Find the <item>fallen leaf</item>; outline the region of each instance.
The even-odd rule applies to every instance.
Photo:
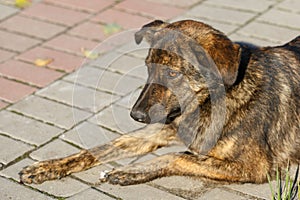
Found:
[[[48,65],[54,61],[55,60],[51,58],[48,58],[44,59],[36,59],[34,62],[35,65],[39,67],[44,67]]]
[[[15,0],[15,6],[21,9],[25,8],[31,5],[32,1],[31,3],[31,0]]]
[[[112,24],[106,24],[104,27],[103,31],[105,35],[110,35],[120,31],[122,28],[121,26],[115,23],[110,23]]]
[[[84,56],[89,59],[97,59],[100,55],[100,53],[94,51],[86,50],[85,48],[81,48],[81,50]]]

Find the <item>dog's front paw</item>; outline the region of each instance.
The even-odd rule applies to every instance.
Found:
[[[100,178],[101,182],[107,182],[111,184],[124,186],[138,184],[147,182],[154,179],[155,178],[154,174],[156,173],[148,173],[139,171],[131,170],[125,170],[118,169],[108,172],[103,172],[101,173],[102,177]]]
[[[23,183],[32,184],[30,183],[40,184],[44,182],[44,181],[58,179],[64,176],[65,176],[64,170],[63,170],[56,165],[55,165],[51,162],[43,161],[45,162],[39,162],[27,167],[23,168],[24,169],[19,172],[20,177],[20,181]]]

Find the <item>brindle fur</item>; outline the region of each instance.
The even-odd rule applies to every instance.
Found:
[[[184,143],[189,148],[189,152],[167,154],[146,162],[123,167],[109,172],[104,180],[113,184],[128,185],[142,183],[161,177],[175,175],[189,176],[229,182],[247,182],[260,183],[265,182],[267,173],[272,174],[277,166],[283,167],[289,162],[299,164],[300,156],[300,36],[282,46],[260,48],[232,42],[222,33],[203,23],[189,20],[185,20],[169,24],[161,21],[155,21],[144,26],[136,35],[136,42],[140,43],[143,39],[147,39],[151,46],[146,62],[149,73],[148,81],[132,110],[131,115],[135,120],[149,124],[146,128],[121,137],[109,143],[65,158],[40,162],[25,168],[20,172],[21,181],[27,183],[40,183],[44,181],[63,177],[71,173],[81,171],[97,165],[123,158],[141,155],[151,152],[160,147],[167,146],[180,142]],[[177,54],[183,55],[200,65],[208,67],[209,63],[199,46],[204,49],[204,54],[208,54],[217,66],[222,81],[225,87],[225,96],[212,99],[208,86],[212,87],[214,92],[220,91],[218,79],[205,80],[205,76],[198,71],[188,62]],[[221,122],[221,116],[217,115],[211,120],[212,104],[218,106],[223,99],[226,103],[224,120],[221,129],[217,128],[209,130],[211,124],[218,126]],[[196,103],[186,104],[194,94]],[[166,123],[162,129],[158,122]],[[175,37],[179,33],[187,37]],[[166,109],[155,106],[158,103]],[[186,38],[191,38],[194,42],[190,42]],[[153,63],[161,65],[153,67]]]

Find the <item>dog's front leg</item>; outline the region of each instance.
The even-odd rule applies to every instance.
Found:
[[[222,160],[212,157],[195,155],[188,153],[171,153],[151,160],[143,163],[138,163],[113,170],[107,173],[101,181],[104,182],[108,182],[112,184],[129,185],[143,183],[162,177],[178,175],[179,176],[186,176],[202,178],[215,180],[229,182],[248,182],[261,183],[265,181],[268,170],[266,165],[259,169],[256,162],[251,162],[251,160],[247,163],[226,160]]]
[[[153,151],[160,147],[167,146],[172,144],[178,142],[176,133],[171,126],[164,126],[157,124],[153,125],[150,125],[145,128],[124,136],[118,138],[107,144],[87,150],[83,150],[77,154],[72,155],[64,158],[42,161],[26,167],[20,172],[20,180],[25,183],[41,183],[48,180],[58,179],[66,176],[72,173],[85,170],[97,165],[124,158],[132,157],[145,154]]]

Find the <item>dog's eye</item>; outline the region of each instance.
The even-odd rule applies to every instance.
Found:
[[[167,70],[167,74],[169,78],[175,78],[179,76],[180,74],[180,72],[172,70]]]

